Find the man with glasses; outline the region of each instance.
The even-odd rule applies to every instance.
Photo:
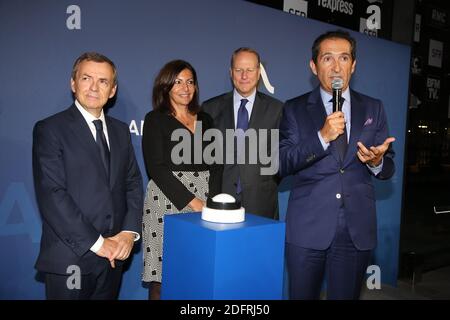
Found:
[[[258,91],[257,88],[260,77],[260,58],[258,53],[250,48],[243,47],[235,50],[231,58],[230,74],[234,87],[233,91],[214,97],[203,103],[202,109],[213,117],[215,127],[221,130],[224,138],[224,144],[226,145],[226,129],[242,129],[244,133],[251,129],[256,130],[257,134],[259,129],[278,130],[282,109],[282,102]],[[264,166],[258,158],[255,164],[249,161],[249,157],[258,155],[249,155],[249,139],[245,146],[245,158],[242,165],[235,155],[233,163],[224,162],[222,185],[222,192],[232,195],[240,201],[246,212],[274,219],[278,218],[278,200],[277,186],[278,182],[276,174],[263,175],[260,170]],[[261,147],[260,139],[267,139],[262,142],[267,145],[267,150],[271,150],[271,144],[279,142],[270,140],[269,135],[258,135],[258,143]],[[241,144],[236,143],[235,154]],[[226,150],[224,155],[230,151]],[[256,149],[250,151],[256,152]]]

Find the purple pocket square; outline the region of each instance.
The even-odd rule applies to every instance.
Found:
[[[365,122],[363,126],[367,126],[372,124],[373,120],[372,118],[368,118]]]

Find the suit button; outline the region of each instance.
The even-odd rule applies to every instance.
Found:
[[[337,199],[340,199],[341,198],[341,194],[339,193],[337,193],[336,196]]]
[[[344,173],[344,169],[341,168],[339,171],[342,175]]]

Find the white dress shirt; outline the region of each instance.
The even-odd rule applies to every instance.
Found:
[[[247,110],[248,114],[248,119],[250,123],[250,121],[251,115],[256,95],[256,88],[254,91],[251,95],[247,97],[242,97],[234,88],[233,92],[233,96],[234,116],[234,125],[236,130],[237,125],[237,121],[239,108],[241,103],[241,99],[247,99],[248,101],[245,106]]]
[[[97,118],[84,109],[79,102],[75,99],[75,105],[82,115],[89,127],[93,136],[94,140],[96,140],[96,130],[95,126],[93,122],[95,120],[101,120],[103,125],[103,129],[109,150],[110,148],[109,139],[107,127],[103,110],[102,108],[100,116],[101,117]],[[96,253],[101,248],[104,242],[104,239],[101,234],[90,250]],[[135,241],[139,240],[140,236],[137,232],[124,230],[126,232],[132,232],[135,236],[134,242]]]

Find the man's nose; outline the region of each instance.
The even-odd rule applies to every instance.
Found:
[[[335,58],[333,61],[333,65],[332,68],[334,72],[340,72],[341,68],[339,61],[338,62]]]
[[[90,90],[93,91],[98,91],[98,85],[97,81],[92,81],[91,85],[90,86]]]

